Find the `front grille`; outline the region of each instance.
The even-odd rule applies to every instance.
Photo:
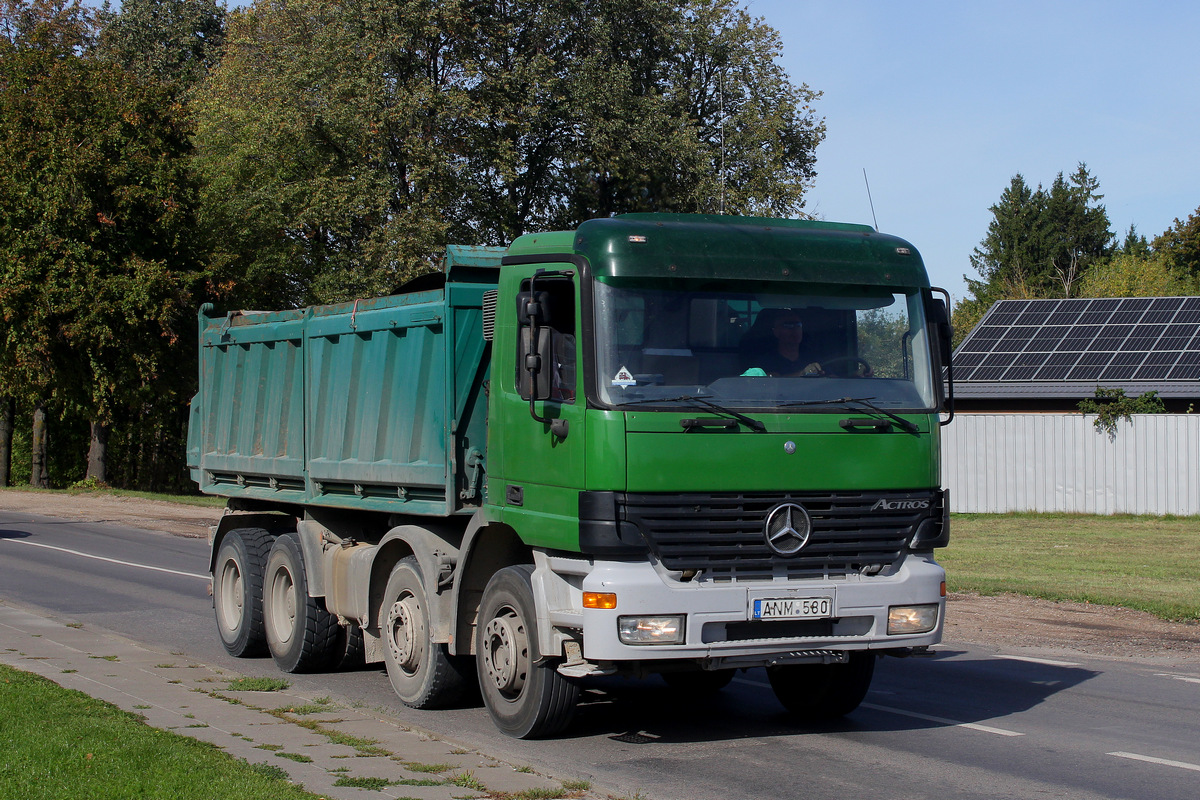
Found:
[[[935,493],[924,492],[721,494],[624,494],[618,500],[621,518],[635,524],[657,558],[668,570],[700,572],[707,579],[719,582],[841,577],[856,573],[874,573],[887,570],[902,557],[918,523],[937,511]],[[767,548],[763,527],[771,510],[784,501],[803,505],[812,519],[812,531],[807,544],[795,555],[784,557]]]

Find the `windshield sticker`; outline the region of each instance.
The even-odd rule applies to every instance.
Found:
[[[612,380],[610,385],[624,387],[636,386],[636,380],[633,375],[626,367],[622,366]]]

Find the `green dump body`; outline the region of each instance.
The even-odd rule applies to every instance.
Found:
[[[486,430],[487,343],[482,335],[484,291],[495,287],[503,248],[449,247],[443,273],[414,287],[417,291],[380,298],[277,312],[236,311],[217,317],[207,305],[200,310],[200,386],[190,408],[188,464],[203,493],[270,503],[440,516],[471,512],[482,503]]]

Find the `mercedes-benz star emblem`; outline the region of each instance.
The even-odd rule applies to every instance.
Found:
[[[774,508],[768,516],[764,528],[764,535],[767,546],[774,552],[781,556],[793,556],[808,543],[812,528],[811,518],[805,508],[795,503],[782,503]]]

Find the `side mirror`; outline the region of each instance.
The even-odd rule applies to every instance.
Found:
[[[953,332],[947,306],[944,300],[940,298],[934,298],[932,303],[930,316],[935,330],[942,366],[949,366],[952,356],[952,348]]]
[[[550,361],[552,354],[551,329],[546,327],[536,328],[536,348],[534,345],[533,328],[522,326],[519,331],[520,342],[517,384],[519,395],[526,400],[546,400],[551,398],[551,376]]]
[[[523,327],[533,327],[549,325],[553,322],[550,293],[546,291],[522,291],[516,295],[516,308],[519,324]]]
[[[936,382],[939,398],[943,402],[949,416],[939,424],[946,425],[954,418],[954,391],[952,353],[953,331],[949,308],[949,294],[945,289],[934,288],[930,291],[927,318],[932,334],[936,337],[940,366],[945,376],[945,389],[940,374]],[[933,292],[940,293],[942,297],[933,297]]]
[[[543,291],[532,292],[526,291],[517,294],[516,307],[519,329],[519,345],[517,371],[517,386],[520,396],[527,400],[545,400],[550,398],[551,388],[551,372],[549,368],[549,358],[551,354],[551,330],[548,326],[552,319],[552,306],[549,292]]]
[[[568,431],[568,421],[560,417],[543,417],[537,413],[534,402],[554,399],[556,365],[554,348],[557,341],[568,331],[574,331],[574,298],[571,282],[562,280],[573,276],[570,272],[544,272],[540,270],[528,281],[528,289],[517,293],[516,300],[518,323],[518,355],[516,383],[520,396],[529,402],[530,415],[536,421],[549,425],[551,431],[558,439],[564,439]],[[548,280],[552,289],[539,291],[538,285],[545,286]]]

